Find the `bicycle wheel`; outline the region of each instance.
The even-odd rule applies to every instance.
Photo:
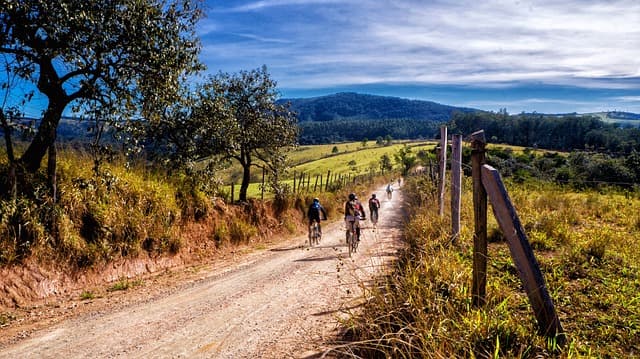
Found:
[[[353,232],[352,231],[348,229],[347,232],[347,245],[348,249],[349,257],[351,257],[353,252],[353,242],[355,241],[354,237],[355,237]]]
[[[357,252],[357,250],[359,242],[358,238],[355,232],[354,232],[352,236],[352,251],[353,253]]]
[[[314,223],[314,230],[313,234],[314,244],[317,245],[320,243],[321,236],[318,223]]]

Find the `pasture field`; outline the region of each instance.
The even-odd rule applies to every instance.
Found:
[[[282,182],[293,186],[293,175],[303,173],[312,176],[312,187],[316,176],[322,175],[325,182],[327,173],[331,171],[332,176],[337,174],[354,176],[367,174],[372,172],[380,174],[380,166],[381,156],[388,155],[395,169],[399,168],[393,156],[407,144],[415,155],[419,150],[432,151],[437,143],[428,141],[412,142],[396,142],[388,146],[378,146],[370,140],[367,146],[363,147],[361,142],[353,142],[337,144],[301,146],[288,154],[292,165],[288,173],[288,178]],[[246,194],[250,198],[259,198],[261,194],[261,172],[254,167],[251,183]],[[236,184],[235,188],[236,194],[239,189],[241,168],[235,165],[224,174],[224,182],[228,183],[233,180]],[[230,191],[230,186],[225,186],[224,191]],[[334,145],[339,151],[333,152]],[[265,192],[265,197],[272,196]]]

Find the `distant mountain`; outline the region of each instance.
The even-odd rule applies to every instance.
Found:
[[[88,142],[94,140],[94,134],[93,127],[95,126],[95,122],[90,120],[74,117],[62,116],[58,125],[56,137],[58,141],[65,142],[71,141],[76,142]],[[30,127],[37,130],[41,119],[28,117],[22,117],[17,121],[22,125],[26,127]],[[23,138],[16,133],[15,132],[13,136]],[[0,128],[0,134],[4,134],[2,128]]]
[[[298,113],[299,122],[316,121],[349,120],[384,120],[395,119],[436,122],[444,123],[449,120],[453,112],[475,112],[480,110],[445,105],[429,101],[402,99],[403,98],[343,92],[325,96],[309,98],[297,98],[283,99],[278,102],[290,102],[292,110]]]

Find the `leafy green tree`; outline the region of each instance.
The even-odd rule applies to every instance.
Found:
[[[362,147],[367,147],[368,140],[369,139],[365,137],[362,141]]]
[[[384,144],[384,140],[382,136],[378,136],[376,139],[376,145],[380,146]]]
[[[212,142],[219,147],[222,158],[238,161],[243,168],[243,172],[239,195],[239,201],[246,201],[247,191],[251,177],[251,167],[264,168],[271,173],[281,167],[283,153],[296,145],[298,133],[297,120],[295,114],[289,110],[289,106],[276,103],[278,95],[276,88],[276,82],[270,78],[265,65],[261,68],[249,71],[242,71],[237,74],[220,73],[211,79],[211,85],[224,100],[230,115],[219,118],[222,122],[218,124],[218,131]]]
[[[393,165],[390,158],[387,154],[385,154],[381,156],[380,163],[380,167],[383,174],[384,174],[385,171],[389,171],[393,169]]]
[[[397,163],[401,166],[403,175],[406,175],[414,164],[416,163],[417,157],[413,154],[411,148],[406,145],[401,148],[398,151],[395,155],[395,159]]]
[[[19,164],[28,172],[37,172],[45,154],[53,149],[58,125],[62,115],[69,108],[88,117],[112,120],[136,117],[154,118],[173,99],[175,91],[188,75],[201,68],[198,58],[200,46],[195,35],[195,26],[202,13],[197,4],[189,0],[107,0],[89,1],[65,0],[56,1],[40,0],[0,0],[0,53],[7,57],[8,70],[19,77],[25,85],[19,88],[35,88],[32,92],[24,94],[27,103],[37,91],[47,99],[47,104],[33,139],[19,160]]]
[[[391,135],[386,135],[385,138],[385,145],[387,145],[387,146],[392,144],[392,141],[393,139]]]
[[[339,150],[337,146],[333,146],[332,151],[333,154],[337,154],[339,151]]]
[[[219,139],[221,132],[225,131],[224,126],[229,122],[232,115],[226,100],[213,84],[207,83],[196,87],[194,90],[183,88],[173,104],[166,107],[163,113],[158,121],[139,121],[130,127],[133,136],[145,145],[145,152],[152,162],[161,166],[171,172],[179,172],[188,177],[194,188],[198,187],[206,193],[215,194],[221,181],[216,176],[216,171],[225,166],[229,162],[220,159],[220,155],[223,151],[222,144]]]
[[[626,167],[634,174],[634,180],[636,183],[640,183],[640,153],[634,150],[630,153],[630,155],[626,157],[625,162]]]

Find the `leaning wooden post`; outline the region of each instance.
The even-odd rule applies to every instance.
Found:
[[[439,162],[440,166],[439,179],[439,195],[438,199],[439,205],[439,215],[442,217],[444,214],[444,204],[446,169],[447,147],[447,126],[441,126],[440,131],[440,137],[441,135],[440,144],[440,155]]]
[[[315,193],[318,185],[318,183],[319,177],[320,176],[316,175],[315,181],[313,189],[313,190]]]
[[[564,344],[566,339],[554,306],[546,287],[545,281],[520,221],[499,174],[497,170],[486,164],[482,166],[482,182],[491,201],[494,214],[508,242],[511,255],[516,266],[537,320],[540,332],[548,337],[555,337],[560,345]]]
[[[451,202],[452,224],[452,243],[456,243],[460,233],[460,215],[461,205],[462,183],[462,173],[461,169],[462,153],[462,135],[452,135],[452,148],[451,171]]]
[[[485,152],[486,142],[483,130],[471,134],[472,156],[471,154],[472,164],[473,198],[474,216],[474,229],[473,273],[472,294],[472,304],[477,307],[483,306],[486,302],[487,262],[487,195],[482,182],[481,167],[486,163]]]

